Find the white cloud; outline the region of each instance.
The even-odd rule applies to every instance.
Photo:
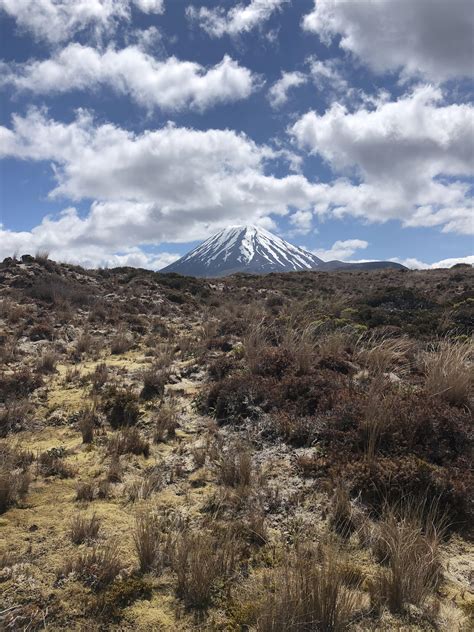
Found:
[[[47,41],[52,44],[66,41],[79,32],[90,28],[95,36],[99,38],[102,34],[112,31],[121,20],[126,22],[130,21],[132,5],[146,13],[162,13],[164,9],[164,0],[0,0],[0,9],[16,20],[19,29],[30,32],[35,38]]]
[[[339,61],[334,59],[328,60],[319,60],[314,57],[310,57],[307,61],[308,61],[311,77],[316,86],[320,90],[325,90],[329,88],[334,94],[342,93],[348,90],[349,86],[347,80],[343,77]]]
[[[239,100],[248,97],[254,86],[253,74],[226,55],[219,64],[207,69],[195,62],[181,61],[173,56],[161,62],[134,45],[120,50],[110,48],[103,52],[91,47],[73,43],[46,61],[31,61],[21,65],[11,66],[2,64],[3,76],[0,83],[11,85],[17,90],[49,95],[77,90],[89,90],[104,86],[112,87],[118,93],[127,94],[139,104],[150,109],[155,107],[170,110],[188,107],[203,110],[217,103]]]
[[[11,130],[0,127],[3,155],[20,159],[52,162],[56,185],[50,195],[76,200],[93,199],[89,214],[82,218],[73,208],[59,216],[47,218],[30,232],[18,233],[4,231],[0,235],[1,252],[4,257],[14,251],[45,249],[55,252],[89,253],[95,249],[103,257],[145,244],[158,244],[164,242],[187,242],[202,238],[231,223],[260,223],[271,229],[274,225],[269,214],[285,215],[289,208],[309,208],[318,195],[319,187],[310,183],[300,174],[279,178],[265,174],[267,163],[273,159],[285,157],[285,153],[256,144],[244,135],[228,130],[199,131],[168,125],[158,130],[135,134],[109,124],[97,126],[90,114],[81,110],[74,122],[67,124],[49,119],[44,112],[32,110],[26,117],[15,116]]]
[[[458,263],[462,263],[472,265],[474,265],[474,256],[466,256],[462,257],[450,258],[438,261],[430,264],[421,261],[415,258],[411,258],[403,259],[395,258],[391,260],[402,264],[413,269],[426,269],[449,268]]]
[[[334,181],[331,192],[334,213],[338,216],[350,214],[376,221],[399,218],[406,226],[442,226],[444,231],[473,233],[472,202],[465,179],[473,174],[474,128],[472,124],[474,109],[471,105],[443,105],[441,91],[430,86],[422,86],[395,102],[380,102],[374,110],[359,109],[351,113],[337,102],[321,116],[311,110],[300,118],[290,131],[299,146],[323,157],[336,172],[351,174],[362,181],[357,187],[346,180]]]
[[[173,242],[182,243],[204,238],[229,224],[258,223],[271,230],[275,226],[272,217],[288,215],[294,228],[304,233],[310,227],[313,214],[337,217],[350,213],[370,221],[381,221],[398,216],[426,225],[427,220],[417,217],[411,201],[388,188],[381,191],[378,182],[355,184],[343,178],[327,184],[310,182],[301,173],[278,177],[268,174],[274,160],[288,159],[287,152],[257,144],[243,134],[230,130],[197,130],[169,125],[137,134],[111,124],[98,124],[87,111],[78,111],[76,119],[66,124],[49,118],[45,111],[32,110],[25,116],[14,116],[10,130],[0,126],[0,156],[52,163],[54,184],[50,197],[74,200],[94,200],[87,214],[81,215],[72,208],[55,217],[47,217],[29,232],[0,231],[0,256],[41,249],[49,250],[54,257],[64,259],[73,255],[83,263],[115,261],[115,257],[151,257],[142,252],[143,246]],[[463,217],[454,218],[446,212],[446,217],[436,219],[445,227]],[[459,189],[449,193],[455,198],[466,193],[459,184]],[[407,208],[401,213],[401,200]],[[445,191],[445,203],[450,197]]]
[[[295,71],[295,72],[283,72],[281,74],[281,78],[272,85],[268,92],[268,98],[272,107],[277,108],[286,103],[288,99],[288,93],[291,88],[297,87],[307,82],[307,78],[303,73]]]
[[[219,38],[226,34],[234,37],[252,30],[260,26],[269,19],[272,14],[283,6],[289,0],[251,0],[248,5],[238,4],[227,11],[222,7],[213,8],[201,7],[198,9],[193,6],[189,6],[186,11],[186,15],[194,21],[198,22],[200,27],[213,37]]]
[[[473,76],[474,13],[471,0],[417,0],[405,2],[390,0],[350,2],[346,0],[315,0],[314,10],[303,18],[303,28],[316,34],[328,45],[336,36],[340,36],[340,47],[358,57],[376,72],[395,71],[400,69],[405,76],[424,76],[435,81],[462,76]]]
[[[347,240],[339,240],[335,241],[329,250],[321,249],[312,250],[313,253],[324,261],[338,260],[347,261],[353,256],[356,251],[367,248],[369,244],[367,241],[356,239],[351,239]]]

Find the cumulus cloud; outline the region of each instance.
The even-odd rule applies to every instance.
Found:
[[[354,55],[378,73],[401,70],[405,76],[422,76],[437,81],[463,76],[473,76],[474,36],[474,13],[471,0],[418,0],[411,2],[402,2],[394,0],[349,2],[345,0],[315,0],[314,10],[303,18],[303,29],[317,34],[327,44],[340,35],[339,46]]]
[[[413,269],[426,269],[449,268],[456,264],[461,263],[474,266],[474,256],[467,256],[463,257],[450,258],[431,263],[426,263],[414,258],[401,259],[397,258],[390,259]]]
[[[319,155],[329,163],[334,171],[358,178],[361,182],[355,187],[345,180],[333,183],[332,199],[335,205],[334,213],[340,216],[347,213],[379,221],[396,218],[408,226],[442,226],[445,231],[468,233],[473,231],[472,200],[469,196],[470,188],[465,179],[473,175],[474,128],[472,124],[474,109],[471,105],[444,105],[441,91],[431,86],[422,86],[394,102],[380,102],[374,110],[361,108],[350,114],[344,106],[336,103],[321,116],[310,110],[294,124],[290,131],[299,147]]]
[[[54,252],[61,249],[81,254],[95,248],[101,253],[114,253],[142,245],[166,242],[187,242],[205,237],[230,223],[263,223],[269,228],[274,227],[269,214],[286,214],[289,207],[309,208],[318,195],[318,186],[313,185],[299,174],[278,178],[265,174],[267,163],[282,158],[282,152],[258,145],[244,135],[228,130],[213,130],[201,131],[168,125],[157,130],[134,134],[110,124],[97,125],[89,113],[81,111],[73,122],[66,124],[50,119],[44,111],[32,110],[27,116],[14,116],[11,130],[0,127],[1,149],[2,155],[24,160],[47,161],[53,163],[55,186],[50,195],[74,200],[93,199],[90,212],[83,218],[72,208],[58,217],[45,218],[41,224],[28,233],[3,232],[0,236],[3,255],[32,249],[31,244]]]
[[[150,253],[137,246],[113,248],[105,244],[82,243],[76,239],[75,235],[82,221],[74,208],[69,208],[62,212],[57,220],[46,218],[31,231],[16,232],[2,229],[0,224],[0,260],[11,255],[33,254],[40,252],[47,252],[54,260],[83,266],[87,268],[129,266],[158,270],[177,260],[181,255],[168,252]],[[66,227],[73,229],[73,235],[65,231]]]
[[[45,40],[51,44],[55,44],[68,40],[79,32],[90,29],[96,37],[113,30],[119,21],[129,21],[131,16],[131,10],[133,6],[146,13],[153,13],[158,14],[164,11],[164,0],[0,0],[0,10],[15,19],[20,30],[28,31],[37,39]]]
[[[251,71],[243,67],[226,55],[220,63],[207,69],[195,62],[181,61],[173,56],[161,62],[138,47],[130,46],[120,50],[109,48],[103,52],[91,47],[72,43],[51,58],[43,61],[30,61],[20,65],[2,65],[3,77],[0,82],[12,86],[19,91],[28,91],[38,94],[50,95],[77,90],[90,90],[105,86],[110,87],[119,93],[126,94],[139,104],[150,109],[158,107],[167,111],[187,107],[203,110],[217,103],[233,101],[248,97],[254,87],[254,80]]]
[[[286,103],[288,99],[288,93],[290,89],[297,87],[307,82],[307,77],[302,73],[297,71],[293,72],[285,72],[283,71],[279,80],[276,81],[270,88],[268,92],[268,98],[271,105],[274,109],[280,107]]]
[[[350,89],[348,82],[343,76],[341,68],[341,64],[339,60],[332,59],[323,61],[311,56],[307,61],[309,65],[309,71],[313,81],[319,90],[325,90],[329,88],[333,93],[338,94],[342,93]]]
[[[359,250],[367,248],[369,244],[367,241],[356,239],[350,239],[348,240],[338,240],[334,242],[330,249],[317,249],[312,251],[313,253],[324,261],[338,260],[347,261]]]
[[[251,0],[247,5],[239,4],[232,8],[226,11],[223,7],[212,8],[202,7],[198,9],[193,6],[189,6],[186,11],[186,15],[192,20],[198,23],[200,27],[213,37],[220,38],[226,34],[234,37],[250,31],[260,26],[269,19],[274,12],[280,9],[289,0]]]
[[[158,129],[134,133],[108,123],[98,124],[90,113],[79,110],[75,119],[69,123],[59,122],[49,117],[46,111],[33,109],[25,116],[14,115],[10,128],[0,127],[0,156],[31,161],[43,161],[51,164],[54,184],[49,196],[71,200],[93,200],[89,212],[82,216],[72,207],[59,216],[46,218],[29,232],[0,231],[1,255],[44,249],[65,260],[68,252],[84,263],[115,261],[115,257],[149,256],[143,250],[143,246],[167,243],[183,243],[204,238],[232,223],[259,223],[272,230],[276,216],[290,215],[290,223],[301,233],[309,231],[313,215],[339,217],[349,213],[370,221],[381,221],[398,216],[426,226],[427,218],[419,216],[422,209],[390,189],[381,192],[379,182],[354,184],[347,178],[340,178],[330,183],[313,183],[300,173],[278,177],[271,175],[274,162],[290,158],[285,151],[257,144],[246,136],[231,130],[198,130],[168,125]],[[449,196],[445,193],[445,215],[434,220],[450,230],[456,228],[452,222],[468,221],[465,213],[455,217],[448,211]],[[465,191],[460,183],[450,195],[464,198]],[[147,267],[159,265],[151,261]]]

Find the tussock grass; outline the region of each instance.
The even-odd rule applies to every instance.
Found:
[[[336,632],[345,630],[359,607],[359,599],[356,592],[345,587],[346,571],[341,552],[333,545],[329,544],[320,548],[310,547],[301,545],[293,551],[286,554],[280,567],[273,572],[258,611],[256,629],[260,632],[281,632],[285,630],[296,630],[306,632],[317,630]]]
[[[375,554],[388,566],[381,569],[370,590],[373,604],[377,607],[385,603],[393,613],[401,613],[409,603],[421,607],[428,597],[438,585],[441,577],[440,542],[446,525],[444,519],[437,514],[435,504],[431,507],[422,502],[417,504],[408,503],[386,511],[375,532],[373,547]]]
[[[424,367],[426,378],[425,387],[430,396],[438,396],[451,404],[468,406],[472,404],[472,398],[474,382],[474,368],[472,363],[474,356],[474,345],[472,341],[464,342],[455,342],[443,341],[438,348],[425,356]]]
[[[380,337],[372,333],[369,337],[361,337],[358,342],[355,357],[362,364],[371,372],[377,375],[383,374],[395,368],[402,370],[406,370],[409,365],[409,358],[414,349],[414,342],[407,337],[395,338],[391,338],[384,336]]]
[[[251,454],[248,448],[240,444],[233,445],[224,453],[220,457],[217,463],[217,470],[218,482],[227,486],[236,488],[247,487],[251,484],[252,476],[252,463]]]
[[[220,535],[204,532],[193,532],[186,530],[178,536],[172,557],[172,565],[177,577],[176,593],[188,608],[205,609],[210,605],[217,583],[229,579],[235,567],[238,557],[238,549],[235,539],[229,535]]]
[[[72,518],[69,531],[71,541],[75,544],[81,544],[85,542],[94,540],[98,537],[100,529],[100,520],[95,513],[89,517],[84,516],[80,514],[78,514]]]

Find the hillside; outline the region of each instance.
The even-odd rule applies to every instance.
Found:
[[[472,452],[474,269],[464,267],[448,270],[312,270],[264,275],[240,274],[217,279],[195,278],[128,268],[90,270],[29,256],[0,262],[0,628],[15,630],[241,630],[282,632],[296,615],[303,631],[306,613],[317,613],[323,630],[470,630],[474,598],[469,582],[472,574]],[[308,580],[322,587],[318,595],[307,593]]]

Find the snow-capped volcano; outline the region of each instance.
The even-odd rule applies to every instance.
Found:
[[[314,269],[323,263],[318,257],[303,249],[295,246],[259,227],[251,225],[236,225],[222,230],[205,241],[180,259],[163,269],[162,272],[176,272],[180,274],[204,277],[217,277],[239,272],[259,274],[274,272],[300,271]]]

